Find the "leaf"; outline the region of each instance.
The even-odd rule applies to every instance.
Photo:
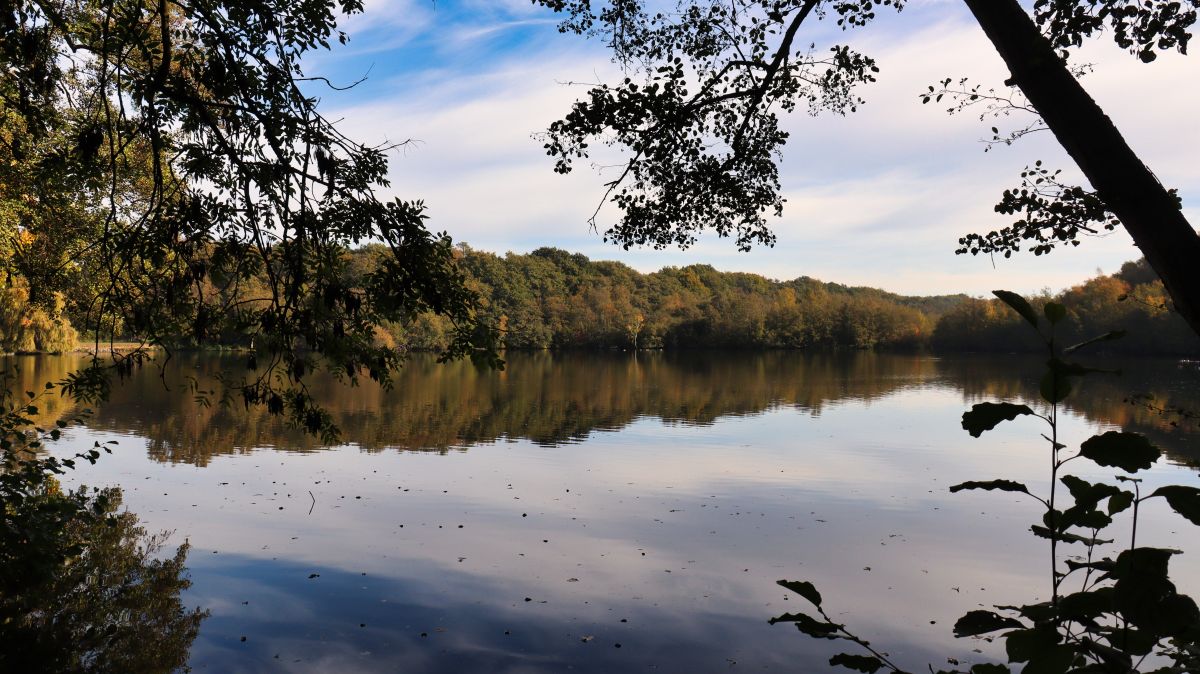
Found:
[[[833,640],[842,638],[837,632],[841,626],[833,623],[819,621],[803,613],[789,613],[767,621],[772,625],[781,622],[791,622],[795,624],[798,630],[811,637],[828,639]]]
[[[1094,507],[1099,501],[1120,491],[1117,487],[1102,483],[1090,483],[1076,476],[1070,475],[1062,475],[1060,480],[1068,489],[1076,501],[1077,505]]]
[[[974,437],[980,437],[983,432],[994,428],[1003,421],[1010,421],[1019,416],[1034,414],[1033,410],[1026,405],[1020,405],[1009,403],[980,403],[973,406],[971,410],[962,415],[962,427]]]
[[[1101,631],[1110,644],[1118,645],[1122,651],[1134,656],[1144,656],[1150,654],[1159,643],[1159,636],[1143,630],[1130,628],[1126,626],[1103,629]]]
[[[1005,647],[1010,662],[1027,662],[1057,646],[1059,639],[1058,631],[1051,625],[1047,624],[1032,629],[1016,630],[1005,634]]]
[[[883,666],[883,662],[878,658],[873,656],[855,655],[844,653],[840,653],[830,658],[829,664],[833,666],[840,666],[867,674],[873,674]]]
[[[1064,375],[1051,370],[1041,379],[1039,390],[1044,400],[1053,404],[1060,402],[1066,398],[1070,393],[1072,388],[1069,379]]]
[[[1014,481],[1008,480],[999,479],[988,481],[967,481],[950,487],[950,492],[955,493],[959,491],[979,489],[988,490],[998,490],[1011,492],[1030,493],[1025,485]]]
[[[1065,532],[1055,532],[1049,528],[1038,525],[1031,525],[1031,531],[1037,536],[1051,540],[1056,540],[1068,543],[1083,543],[1087,545],[1095,545],[1111,543],[1111,540],[1087,537]]]
[[[1066,308],[1061,304],[1054,302],[1047,302],[1044,306],[1043,313],[1051,325],[1056,324],[1066,317]]]
[[[1134,473],[1141,469],[1150,468],[1161,455],[1161,451],[1142,435],[1126,432],[1110,431],[1101,435],[1093,436],[1081,445],[1080,455],[1085,457],[1102,466],[1120,468],[1127,472]]]
[[[1070,353],[1095,343],[1123,338],[1128,333],[1124,330],[1111,331],[1068,347],[1063,349],[1063,353]]]
[[[984,634],[1007,628],[1022,628],[1026,626],[1016,619],[1000,615],[994,612],[986,610],[972,610],[957,620],[953,629],[955,637],[960,638]]]
[[[1151,577],[1166,579],[1168,575],[1168,567],[1171,556],[1180,554],[1180,550],[1161,548],[1141,547],[1123,551],[1118,556],[1111,571],[1106,574],[1105,578],[1113,578],[1120,580],[1131,578],[1147,578]]]
[[[1010,674],[1010,670],[1006,665],[991,663],[980,663],[972,666],[970,670],[969,669],[970,674]]]
[[[1113,592],[1111,587],[1103,587],[1091,591],[1074,593],[1061,597],[1059,601],[1059,608],[1062,616],[1076,621],[1089,620],[1114,611],[1113,600]]]
[[[1002,290],[994,290],[993,294],[1002,301],[1020,314],[1027,321],[1036,328],[1038,324],[1038,316],[1030,304],[1024,298],[1017,294],[1010,291]]]
[[[1179,485],[1159,487],[1150,497],[1161,496],[1166,499],[1171,508],[1194,524],[1200,525],[1200,489]]]
[[[777,584],[802,596],[816,606],[820,607],[822,600],[820,593],[811,582],[803,581],[798,581],[778,580]]]
[[[1122,491],[1109,498],[1108,507],[1108,512],[1110,516],[1128,509],[1132,504],[1134,497],[1133,492]]]

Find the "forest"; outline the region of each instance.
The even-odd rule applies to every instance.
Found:
[[[817,280],[806,276],[782,282],[751,273],[719,271],[708,265],[669,267],[645,274],[619,262],[595,260],[552,247],[501,256],[459,243],[454,250],[455,265],[479,300],[478,313],[497,330],[506,349],[842,349],[931,350],[943,352],[1038,350],[1038,344],[1000,300],[975,298],[964,294],[917,297]],[[1063,339],[1078,341],[1110,330],[1126,330],[1125,339],[1110,343],[1110,351],[1155,355],[1192,355],[1200,353],[1200,340],[1171,308],[1163,286],[1144,260],[1126,263],[1116,274],[1100,275],[1054,295],[1044,290],[1041,301],[1055,300],[1068,308]],[[0,285],[5,301],[0,309],[0,350],[8,352],[66,351],[96,335],[136,341],[142,336],[124,329],[116,315],[92,320],[85,306],[69,301],[75,292],[53,292],[34,299],[24,278],[10,272]],[[426,311],[405,320],[385,322],[375,329],[377,345],[408,351],[444,351],[455,333],[451,318]],[[217,313],[220,306],[265,304],[266,279],[223,286],[216,276],[199,286],[198,296]],[[385,246],[369,244],[343,253],[340,270],[344,286],[361,290],[389,253]],[[252,341],[232,326],[213,333],[208,341],[171,345],[179,348],[250,347]]]

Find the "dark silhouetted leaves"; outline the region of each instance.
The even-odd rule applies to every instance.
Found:
[[[1057,532],[1053,531],[1049,528],[1037,525],[1031,525],[1031,531],[1037,536],[1048,539],[1060,541],[1068,543],[1082,543],[1089,545],[1110,543],[1113,541],[1103,539],[1087,537],[1062,531]]]
[[[1108,512],[1110,516],[1128,509],[1132,504],[1135,495],[1131,492],[1126,491],[1122,491],[1109,498],[1108,507]]]
[[[803,581],[798,581],[778,580],[777,584],[802,596],[816,606],[821,606],[822,598],[819,592],[811,582]]]
[[[1138,548],[1121,552],[1108,576],[1117,580],[1114,586],[1114,603],[1121,615],[1133,625],[1152,634],[1176,636],[1198,628],[1200,621],[1200,610],[1192,599],[1177,592],[1175,585],[1168,579],[1168,564],[1171,557],[1179,551],[1159,548]]]
[[[789,613],[770,620],[769,624],[775,624],[781,622],[791,622],[795,624],[798,630],[807,635],[814,638],[835,639],[843,638],[837,633],[841,626],[836,624],[817,620],[803,613]]]
[[[1059,635],[1053,627],[1048,625],[1044,625],[1030,629],[1016,630],[1006,634],[1005,646],[1010,662],[1028,662],[1045,654],[1058,645],[1059,641]]]
[[[1100,435],[1094,436],[1082,444],[1080,454],[1102,466],[1119,468],[1131,473],[1151,467],[1161,455],[1161,451],[1143,436],[1134,433],[1110,431]]]
[[[1004,665],[992,663],[982,663],[971,666],[970,674],[1010,674],[1010,671],[1008,667]]]
[[[867,674],[872,674],[883,667],[883,662],[878,658],[873,656],[857,655],[841,653],[830,658],[829,664],[835,666],[840,666]]]
[[[994,612],[985,610],[973,610],[961,617],[954,625],[954,635],[959,638],[984,634],[1007,628],[1025,628],[1024,624],[1015,619],[1000,615]]]
[[[1102,615],[1113,611],[1113,592],[1111,587],[1104,587],[1091,591],[1073,593],[1060,598],[1059,603],[1060,615],[1074,620],[1081,621],[1097,618]]]
[[[1028,406],[1009,403],[980,403],[973,406],[971,410],[962,415],[962,427],[974,437],[979,437],[985,431],[991,430],[1003,421],[1009,421],[1024,415],[1031,415],[1035,414]]]
[[[950,487],[950,491],[953,493],[964,490],[972,490],[976,489],[991,490],[998,490],[1012,492],[1029,493],[1027,487],[1020,483],[1014,481],[998,479],[989,481],[968,481]]]
[[[1038,325],[1038,316],[1034,309],[1024,298],[1017,294],[1010,291],[1002,290],[994,290],[993,294],[1002,301],[1016,311],[1027,321],[1035,327]]]
[[[1166,499],[1171,508],[1194,524],[1200,525],[1200,489],[1179,485],[1163,486],[1156,490],[1151,496],[1161,496]]]

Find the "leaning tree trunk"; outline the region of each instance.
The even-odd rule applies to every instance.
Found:
[[[1107,207],[1117,216],[1163,282],[1177,309],[1196,333],[1200,335],[1200,238],[1182,213],[1177,202],[1127,144],[1111,120],[1070,73],[1065,64],[1017,0],[964,0],[1009,68],[1013,80],[1037,110],[1054,135],[1083,172]]]

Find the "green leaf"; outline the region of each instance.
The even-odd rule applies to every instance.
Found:
[[[1027,321],[1036,328],[1038,324],[1038,318],[1037,314],[1029,303],[1024,298],[1017,294],[1010,291],[1002,290],[994,290],[993,294],[1002,301],[1016,311]]]
[[[1114,340],[1122,338],[1128,333],[1124,330],[1111,331],[1063,349],[1063,353],[1070,353],[1095,343]]]
[[[820,593],[811,582],[803,581],[798,581],[778,580],[777,584],[800,595],[818,607],[820,607],[822,600]]]
[[[1008,480],[999,479],[988,481],[967,481],[950,487],[950,492],[955,493],[959,491],[979,489],[988,490],[998,490],[1012,492],[1029,493],[1026,486],[1017,482]]]
[[[1040,383],[1040,393],[1044,400],[1053,404],[1060,402],[1066,398],[1071,392],[1071,384],[1068,378],[1064,375],[1051,370],[1042,379]]]
[[[1200,489],[1179,485],[1159,487],[1150,497],[1161,496],[1166,499],[1171,508],[1194,524],[1200,525]]]
[[[962,415],[962,427],[974,437],[980,437],[983,432],[994,428],[1003,421],[1010,421],[1019,416],[1034,414],[1033,410],[1026,405],[1020,405],[1009,403],[980,403],[973,406],[971,410]]]
[[[1127,472],[1134,473],[1141,469],[1150,468],[1161,455],[1161,451],[1142,435],[1126,432],[1110,431],[1100,435],[1094,436],[1086,441],[1081,446],[1080,454],[1102,466],[1120,468]]]
[[[884,666],[882,661],[878,658],[873,656],[855,655],[844,653],[840,653],[830,658],[829,664],[833,666],[840,666],[867,674],[873,674]]]
[[[1066,308],[1061,304],[1053,302],[1049,302],[1044,305],[1044,309],[1043,313],[1052,326],[1056,324],[1066,317]]]
[[[962,616],[954,625],[954,635],[959,638],[984,634],[1007,628],[1025,628],[1024,624],[1015,619],[1000,615],[994,612],[985,610],[973,610]]]

